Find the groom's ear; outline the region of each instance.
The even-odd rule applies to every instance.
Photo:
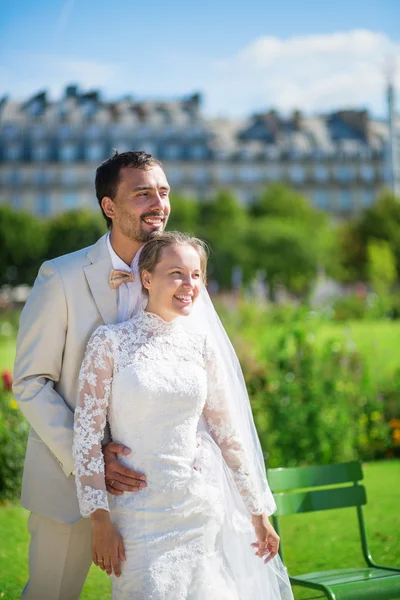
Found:
[[[101,202],[101,205],[103,210],[105,214],[108,218],[112,219],[115,217],[114,202],[110,197],[106,196],[104,196]]]

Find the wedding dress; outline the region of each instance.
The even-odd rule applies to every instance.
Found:
[[[263,499],[251,477],[251,467],[248,463],[227,402],[223,371],[218,354],[206,335],[185,330],[180,319],[167,323],[156,315],[141,310],[135,317],[121,324],[102,326],[96,330],[89,341],[79,377],[79,397],[75,415],[74,440],[75,476],[81,513],[85,518],[98,508],[110,511],[112,520],[122,536],[127,560],[121,564],[121,578],[112,577],[113,600],[292,600],[286,571],[277,556],[266,566],[249,545],[256,538],[251,529],[250,515],[263,513]],[[147,475],[147,487],[136,493],[113,496],[106,493],[101,445],[106,420],[110,426],[113,440],[131,448],[131,454],[120,458],[124,464]],[[225,480],[232,477],[243,506],[243,514],[237,514],[227,508]],[[239,553],[239,536],[247,538],[245,556]],[[220,462],[212,460],[217,452],[222,453],[225,473],[220,472]],[[243,561],[250,565],[250,577],[242,576]]]

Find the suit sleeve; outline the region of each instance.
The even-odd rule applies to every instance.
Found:
[[[48,447],[60,464],[67,478],[72,472],[73,468],[72,446],[74,414],[54,388],[60,377],[67,329],[67,305],[61,277],[55,265],[49,261],[41,266],[33,288],[21,315],[17,344],[14,374],[13,392],[22,412],[41,439]]]

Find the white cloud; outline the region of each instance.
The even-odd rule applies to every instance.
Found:
[[[222,113],[224,105],[232,113],[242,114],[253,109],[267,109],[273,107],[286,111],[296,108],[309,112],[347,106],[366,106],[377,113],[384,110],[385,65],[389,59],[400,67],[400,45],[381,33],[365,30],[356,30],[322,35],[297,36],[285,39],[269,36],[258,38],[231,57],[215,62],[213,66],[215,77],[208,91],[209,108],[216,106],[218,111]]]

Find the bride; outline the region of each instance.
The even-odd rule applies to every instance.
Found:
[[[293,600],[287,574],[278,555],[279,538],[267,518],[276,507],[266,481],[262,455],[237,360],[227,341],[218,342],[218,324],[208,329],[196,314],[196,306],[207,301],[205,287],[207,257],[204,244],[198,239],[178,233],[165,233],[144,245],[139,261],[139,270],[147,306],[125,323],[99,327],[90,338],[79,376],[79,396],[75,417],[73,450],[78,497],[81,513],[92,520],[92,554],[94,563],[112,576],[113,600]],[[147,486],[137,493],[111,497],[107,495],[101,446],[106,421],[110,426],[113,440],[132,448],[132,455],[122,457],[125,464],[146,474]]]

